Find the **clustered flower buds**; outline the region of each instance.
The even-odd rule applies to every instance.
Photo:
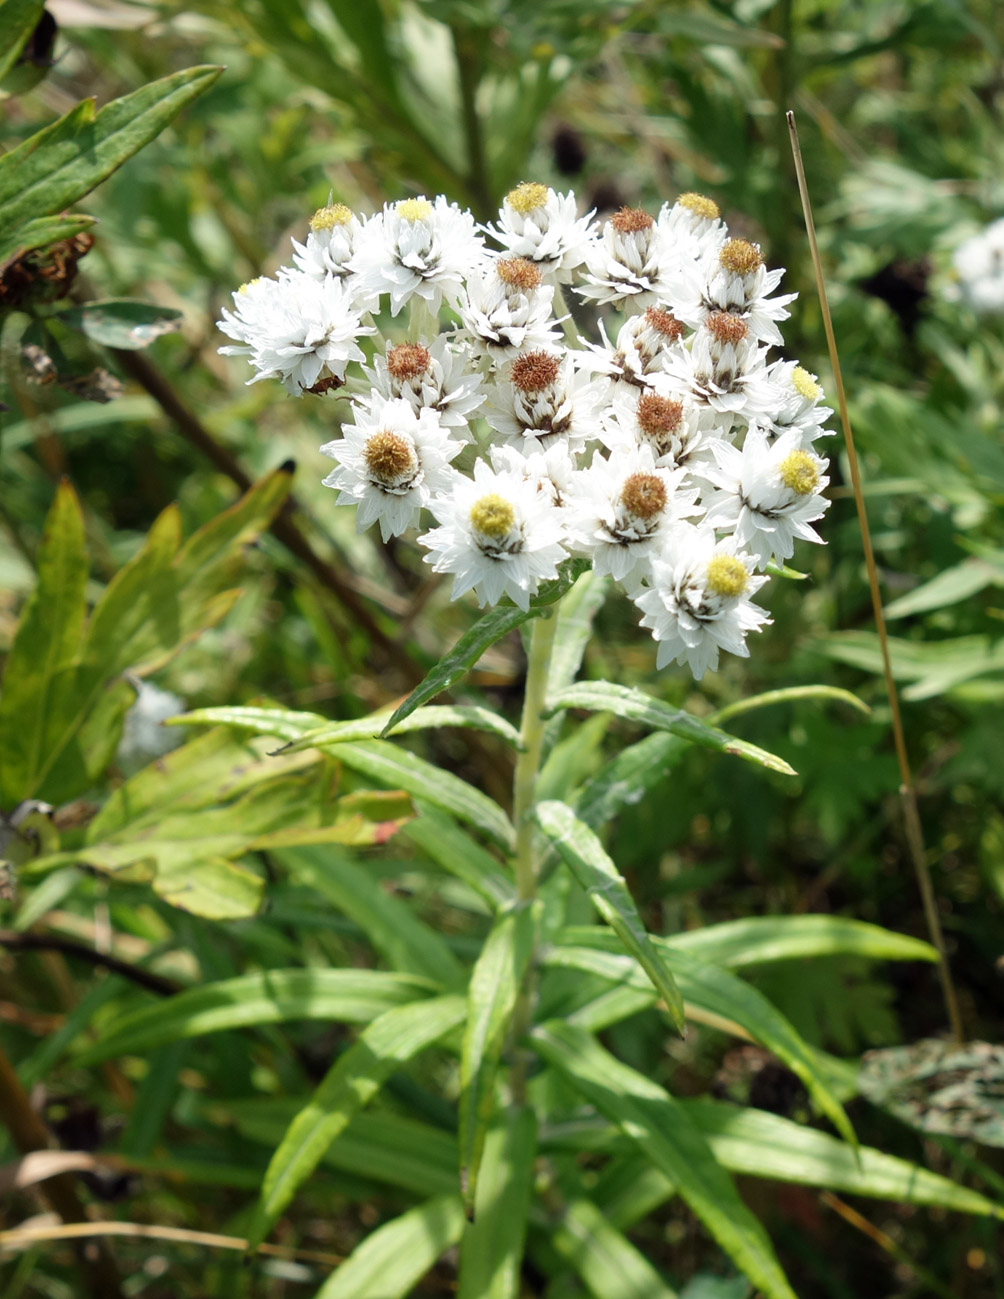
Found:
[[[756,243],[730,236],[714,201],[685,193],[657,215],[625,207],[602,223],[578,214],[574,196],[528,181],[506,195],[496,225],[484,226],[444,197],[403,199],[368,219],[334,203],[315,213],[304,244],[294,241],[294,266],[239,288],[219,327],[236,343],[220,350],[246,356],[257,379],[276,378],[293,394],[344,389],[351,403],[339,437],[320,449],[336,463],[324,482],[339,491],[338,504],[356,504],[359,531],[378,523],[384,541],[422,525],[423,513],[438,523],[417,537],[434,571],[452,575],[454,599],[471,590],[483,607],[507,597],[521,608],[575,556],[622,586],[658,642],[658,666],[685,662],[697,678],[718,665],[719,650],[747,656],[746,636],[770,620],[752,598],[768,580],[766,568],[791,558],[796,540],[821,541],[812,526],[826,510],[827,463],[814,448],[831,413],[815,378],[793,360],[768,359],[793,296],[776,293],[784,271],[767,269]],[[598,318],[599,341],[579,337],[561,293],[571,285],[591,320],[599,308],[623,313],[614,333]]]

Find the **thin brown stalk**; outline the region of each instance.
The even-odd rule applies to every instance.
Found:
[[[54,951],[83,960],[92,965],[105,968],[160,996],[169,996],[179,991],[182,986],[174,981],[120,959],[114,956],[70,939],[48,934],[0,930],[0,947],[8,950],[37,951]]]
[[[920,1265],[891,1237],[850,1205],[828,1191],[821,1191],[820,1200],[837,1213],[850,1225],[863,1234],[899,1264],[908,1268],[926,1288],[946,1299],[955,1299],[955,1293],[927,1269]]]
[[[938,953],[940,981],[953,1037],[961,1044],[964,1040],[964,1029],[948,961],[944,938],[926,855],[915,790],[908,757],[897,690],[893,674],[878,574],[862,489],[859,465],[850,422],[838,353],[826,291],[794,113],[788,110],[786,116],[831,367],[833,374],[849,469],[861,533],[874,617],[880,644],[886,690],[890,706],[892,727],[900,777],[900,793],[907,843],[917,879],[930,938]]]

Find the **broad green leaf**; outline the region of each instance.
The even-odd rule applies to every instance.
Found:
[[[515,842],[515,834],[510,820],[499,806],[481,791],[454,775],[387,741],[372,740],[342,744],[337,747],[337,758],[347,766],[382,785],[402,790],[433,805],[480,830],[503,850],[511,851]]]
[[[478,1177],[485,1139],[494,1109],[496,1079],[501,1054],[533,949],[535,923],[533,911],[529,905],[521,905],[499,915],[475,965],[469,984],[467,1018],[461,1053],[459,1116],[460,1180],[465,1205],[469,1212],[475,1202]]]
[[[516,1299],[520,1291],[520,1272],[534,1179],[534,1168],[537,1146],[537,1124],[533,1109],[513,1106],[494,1126],[487,1137],[473,1220],[468,1224],[461,1242],[457,1299]]]
[[[805,700],[830,700],[842,702],[865,714],[869,714],[871,710],[868,705],[851,692],[837,687],[822,684],[781,688],[739,700],[717,711],[709,718],[709,722],[716,726],[731,718],[768,706],[780,703],[799,702]]]
[[[6,76],[16,64],[28,40],[42,16],[45,0],[4,0],[0,7],[0,79]]]
[[[792,768],[782,759],[703,722],[685,711],[673,708],[635,689],[606,682],[579,682],[562,690],[548,700],[548,711],[552,713],[562,709],[582,709],[611,712],[622,718],[659,730],[667,731],[687,741],[741,758],[752,763],[786,774],[795,774]]]
[[[584,570],[583,565],[572,562],[563,576],[544,586],[525,612],[513,606],[502,605],[488,611],[432,669],[423,681],[391,715],[382,733],[385,737],[398,727],[402,721],[422,705],[463,678],[487,649],[522,624],[538,616],[565,593]]]
[[[578,1198],[568,1203],[550,1238],[550,1243],[558,1254],[575,1269],[594,1299],[676,1299],[676,1292],[668,1285],[640,1251],[609,1223],[606,1215],[590,1199]]]
[[[479,707],[445,706],[433,706],[418,709],[406,717],[391,731],[386,721],[386,713],[356,720],[341,722],[326,722],[321,726],[307,731],[288,747],[287,751],[294,752],[309,748],[324,748],[352,741],[377,738],[391,734],[395,736],[419,730],[454,727],[478,729],[499,735],[515,747],[520,747],[519,732],[509,721],[488,709]]]
[[[171,74],[105,106],[95,114],[93,100],[85,100],[58,121],[0,158],[0,228],[11,228],[37,217],[59,212],[87,193],[160,132],[185,105],[209,88],[223,70],[219,67],[199,66]]]
[[[587,893],[600,915],[610,926],[627,951],[635,957],[663,1001],[677,1028],[682,1030],[685,1020],[683,1002],[671,972],[653,944],[638,913],[625,882],[593,832],[564,804],[551,801],[538,804],[534,813],[539,825]]]
[[[404,828],[403,834],[445,870],[468,884],[494,909],[507,905],[515,899],[515,886],[491,854],[452,820],[437,808],[416,800],[419,816]]]
[[[535,1028],[529,1039],[534,1049],[604,1115],[621,1129],[650,1161],[673,1181],[682,1197],[740,1269],[771,1299],[795,1299],[762,1225],[741,1200],[727,1172],[715,1158],[704,1137],[678,1102],[658,1085],[617,1060],[584,1031],[554,1020]]]
[[[166,1042],[239,1028],[297,1020],[325,1020],[348,1023],[367,1023],[391,1008],[427,997],[436,989],[428,981],[407,975],[352,969],[289,969],[265,971],[188,989],[164,1001],[124,1013],[105,1026],[97,1042],[80,1053],[77,1059],[82,1065],[125,1054],[140,1054]]]
[[[261,876],[223,857],[205,856],[200,850],[194,859],[173,862],[167,867],[159,863],[151,883],[156,894],[175,907],[212,920],[240,919],[255,914],[261,906],[265,882]]]
[[[691,1017],[701,1017],[728,1030],[729,1023],[734,1024],[781,1059],[803,1082],[817,1106],[851,1145],[856,1145],[856,1137],[843,1109],[830,1087],[813,1051],[791,1024],[762,993],[726,970],[703,964],[687,953],[662,944],[661,955],[673,976]],[[585,948],[559,948],[553,948],[546,958],[548,964],[580,969],[616,983],[627,983],[634,987],[643,987],[643,973],[631,958]]]
[[[446,996],[388,1010],[365,1028],[358,1039],[334,1064],[306,1106],[296,1116],[270,1162],[263,1181],[262,1190],[248,1234],[249,1247],[253,1249],[262,1242],[299,1187],[313,1171],[331,1143],[346,1128],[354,1115],[374,1097],[388,1077],[401,1065],[460,1025],[467,1010],[463,997]]]
[[[420,919],[411,905],[386,892],[377,879],[361,864],[330,848],[304,848],[280,853],[279,858],[293,877],[313,887],[339,910],[354,921],[394,970],[427,978],[446,987],[463,983],[465,971],[440,934]]]
[[[0,235],[0,266],[24,257],[27,253],[45,248],[54,243],[69,239],[93,226],[96,219],[80,214],[65,214],[37,218]],[[11,443],[5,435],[4,444],[10,447]]]
[[[7,659],[0,704],[0,807],[9,810],[38,791],[40,773],[45,763],[48,738],[60,730],[75,707],[67,691],[67,672],[79,649],[85,613],[84,593],[88,566],[82,511],[70,483],[61,483],[48,515],[38,556],[38,584],[24,610],[15,640]]]
[[[1004,640],[982,635],[971,635],[936,641],[916,641],[891,636],[888,641],[893,675],[896,680],[912,682],[903,692],[904,700],[915,701],[935,697],[967,682],[1000,674],[1004,669]],[[836,632],[813,641],[811,646],[831,658],[879,676],[883,671],[880,641],[875,633],[864,631]]]
[[[400,1299],[409,1294],[444,1251],[458,1242],[464,1230],[465,1218],[459,1195],[448,1195],[429,1201],[386,1223],[366,1237],[332,1274],[317,1293],[314,1299]]]
[[[998,552],[1000,559],[994,564],[983,558],[971,557],[945,570],[932,579],[889,604],[885,609],[885,618],[892,619],[933,611],[961,602],[989,586],[1004,587],[1004,553]]]
[[[61,310],[57,315],[69,327],[80,331],[93,341],[105,346],[127,350],[138,350],[146,347],[159,336],[179,330],[183,318],[182,311],[130,299],[107,299],[94,301]]]

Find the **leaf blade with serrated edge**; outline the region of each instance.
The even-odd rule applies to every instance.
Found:
[[[475,1202],[479,1170],[486,1136],[491,1121],[497,1072],[502,1050],[532,951],[534,931],[532,907],[522,905],[499,915],[483,946],[470,978],[467,1017],[461,1052],[459,1118],[460,1180],[465,1206],[470,1213]]]
[[[336,1061],[306,1106],[297,1114],[269,1163],[248,1235],[249,1249],[255,1249],[265,1238],[303,1181],[310,1175],[330,1145],[358,1111],[370,1101],[393,1071],[399,1066],[461,1024],[466,1013],[465,999],[457,996],[446,996],[390,1010],[367,1026],[355,1043]]]
[[[550,714],[562,709],[580,708],[592,711],[606,711],[653,729],[668,731],[692,743],[742,758],[751,763],[788,775],[796,774],[786,761],[754,745],[730,735],[682,710],[676,709],[635,689],[602,681],[598,682],[580,682],[566,688],[548,700],[546,712]]]
[[[539,825],[587,893],[596,909],[612,928],[628,952],[637,959],[654,987],[665,1003],[670,1016],[681,1031],[685,1022],[683,1000],[672,974],[651,941],[624,880],[592,831],[565,804],[549,801],[537,805],[533,812]]]
[[[700,1131],[669,1092],[617,1060],[585,1031],[554,1020],[534,1028],[528,1039],[535,1051],[636,1144],[642,1153],[674,1181],[682,1197],[740,1269],[771,1299],[797,1299],[786,1279],[763,1226],[741,1200],[727,1172],[716,1159]]]

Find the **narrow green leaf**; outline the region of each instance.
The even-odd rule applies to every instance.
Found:
[[[464,1212],[459,1196],[449,1194],[427,1202],[386,1223],[366,1237],[328,1279],[317,1293],[314,1299],[401,1299],[411,1291],[444,1251],[458,1242],[464,1230]]]
[[[309,1102],[296,1116],[270,1162],[263,1181],[261,1195],[247,1236],[251,1250],[262,1242],[299,1187],[312,1172],[332,1142],[348,1125],[352,1117],[374,1097],[387,1078],[402,1064],[458,1026],[467,1011],[462,997],[447,996],[391,1009],[372,1022],[329,1071]]]
[[[452,820],[437,808],[418,800],[415,804],[420,815],[403,829],[403,836],[415,844],[443,869],[462,880],[478,893],[493,910],[507,905],[515,899],[514,885],[491,854]]]
[[[61,483],[48,515],[38,556],[38,584],[24,610],[15,640],[7,659],[0,704],[0,807],[9,809],[37,792],[50,736],[60,729],[73,706],[66,689],[66,672],[78,652],[85,613],[84,593],[88,566],[82,511],[71,485]]]
[[[508,817],[496,803],[478,789],[450,773],[386,741],[372,740],[338,745],[337,758],[346,765],[384,786],[403,790],[416,798],[423,799],[478,829],[506,851],[512,851],[516,835]]]
[[[949,606],[969,598],[988,586],[1004,587],[1004,562],[989,563],[983,558],[971,557],[945,570],[932,579],[889,604],[884,611],[888,620],[932,611]]]
[[[777,689],[739,700],[715,712],[709,719],[710,724],[717,726],[728,719],[775,704],[821,699],[843,702],[860,712],[870,714],[871,708],[852,692],[836,687],[824,685],[808,685]]]
[[[178,310],[131,299],[106,299],[93,301],[61,310],[57,314],[66,325],[81,332],[93,341],[105,346],[127,350],[143,349],[163,334],[178,331],[184,315]]]
[[[324,724],[325,720],[320,714],[265,707],[249,706],[223,706],[193,710],[172,720],[172,725],[198,725],[225,726],[294,742],[309,729],[315,729]]]
[[[702,1012],[716,1020],[734,1023],[777,1056],[802,1080],[815,1103],[850,1144],[857,1145],[856,1136],[813,1051],[789,1021],[758,990],[726,970],[703,964],[688,954],[662,944],[661,953],[691,1014]],[[559,948],[547,953],[547,964],[577,968],[614,982],[642,986],[643,973],[631,958],[585,948]]]
[[[532,1192],[537,1144],[536,1117],[531,1108],[513,1107],[488,1133],[473,1220],[468,1226],[461,1241],[457,1299],[516,1299],[520,1289],[520,1272]]]
[[[676,1294],[637,1248],[609,1222],[606,1215],[590,1199],[578,1198],[569,1202],[559,1223],[551,1236],[550,1242],[557,1253],[574,1268],[594,1299],[676,1299]]]
[[[228,920],[245,918],[256,914],[262,903],[265,881],[261,876],[223,857],[213,857],[200,850],[196,860],[177,861],[166,865],[160,862],[151,883],[156,894],[175,907],[211,920]]]
[[[659,730],[667,731],[693,743],[742,758],[747,761],[785,774],[797,774],[784,760],[756,746],[732,736],[682,710],[675,709],[635,689],[601,681],[575,683],[548,700],[548,713],[574,708],[611,712],[622,718]]]
[[[535,1050],[603,1114],[622,1130],[648,1159],[675,1183],[679,1192],[729,1256],[768,1299],[795,1299],[762,1225],[741,1200],[729,1176],[679,1102],[658,1085],[615,1059],[585,1031],[553,1020],[535,1029],[529,1039]]]
[[[80,214],[65,214],[56,216],[40,217],[4,232],[0,237],[0,267],[24,257],[27,253],[45,248],[54,243],[71,238],[97,224],[94,218]],[[10,441],[5,437],[5,445],[10,446]]]
[[[387,893],[374,876],[346,855],[330,848],[303,848],[281,852],[278,856],[293,878],[309,885],[325,896],[336,908],[355,922],[394,970],[423,977],[447,987],[463,982],[464,969],[440,934],[420,919],[412,906]]]
[[[685,1021],[683,1000],[669,969],[652,942],[637,911],[626,884],[593,832],[564,804],[552,801],[537,804],[534,817],[587,893],[600,915],[609,924],[628,952],[637,959],[661,998],[678,1029],[682,1030]]]
[[[519,732],[508,720],[486,708],[461,706],[433,706],[416,709],[391,730],[386,721],[386,713],[356,720],[340,722],[327,722],[302,734],[286,751],[295,752],[310,748],[326,748],[357,740],[400,735],[420,730],[453,727],[478,729],[498,735],[517,748],[520,744]]]
[[[472,973],[469,987],[467,1018],[461,1053],[459,1118],[460,1182],[465,1205],[470,1213],[475,1202],[478,1177],[486,1135],[491,1121],[495,1097],[495,1084],[501,1054],[533,948],[534,918],[531,906],[521,905],[500,915],[486,941]]]
[[[17,63],[28,40],[40,20],[44,7],[44,0],[4,0],[0,7],[0,79],[6,76]]]
[[[0,158],[0,228],[12,227],[37,217],[61,211],[87,193],[159,133],[185,105],[209,88],[223,70],[219,67],[199,66],[171,74],[105,106],[95,116],[93,101],[86,100],[58,121]]]
[[[104,1028],[97,1042],[76,1056],[79,1063],[88,1065],[110,1057],[143,1053],[166,1042],[227,1030],[295,1020],[328,1020],[347,1023],[367,1023],[394,1007],[426,997],[436,989],[426,980],[401,974],[353,969],[289,969],[264,971],[189,989],[164,1001],[122,1014]]]

